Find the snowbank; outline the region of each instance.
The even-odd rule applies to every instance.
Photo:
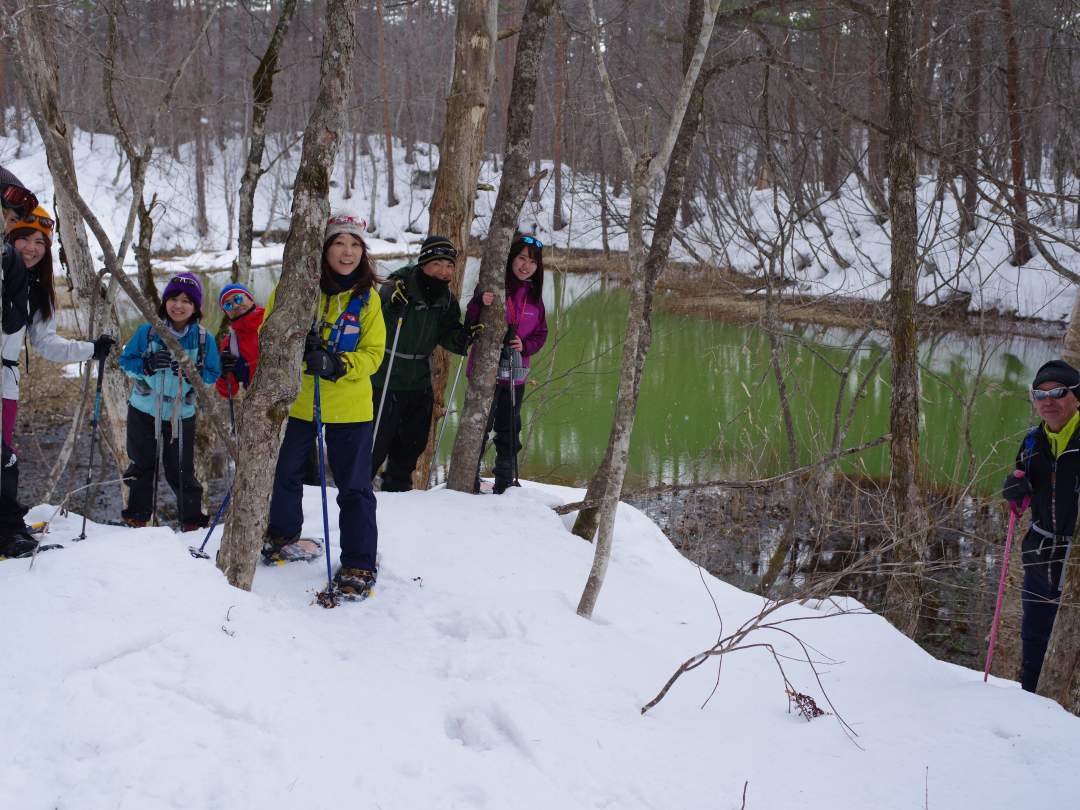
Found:
[[[692,671],[644,718],[640,712],[681,662],[758,612],[761,600],[699,573],[640,512],[620,506],[616,550],[594,622],[574,613],[593,548],[570,534],[548,505],[579,498],[579,491],[529,484],[502,497],[476,497],[441,491],[379,495],[381,570],[375,598],[328,611],[312,605],[312,594],[326,582],[324,562],[259,569],[252,594],[231,589],[211,563],[187,554],[202,535],[90,525],[87,541],[28,560],[0,562],[0,607],[5,661],[0,716],[6,751],[0,763],[0,808],[300,808],[338,806],[373,808],[735,808],[748,781],[746,807],[758,810],[816,807],[903,808],[930,807],[1066,807],[1079,791],[1080,720],[1007,682],[982,683],[980,673],[935,661],[879,618],[860,612],[790,626],[817,651],[827,694],[858,736],[850,740],[834,716],[808,722],[790,712],[775,664],[763,648],[739,652],[726,659],[715,697],[701,709],[716,680],[715,664]],[[794,686],[825,706],[822,693],[805,663],[785,665]],[[306,530],[319,533],[318,489],[306,491]],[[55,521],[50,540],[65,542],[79,530],[75,515]],[[784,609],[783,617],[824,617],[834,605]],[[783,654],[798,655],[796,644],[775,632],[765,637]],[[42,505],[31,514],[39,520],[53,512]]]

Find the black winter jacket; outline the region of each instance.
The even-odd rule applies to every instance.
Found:
[[[387,370],[390,364],[392,347],[399,316],[404,316],[389,382],[389,389],[393,391],[416,391],[431,390],[430,356],[439,344],[450,352],[465,355],[468,345],[468,332],[461,322],[461,312],[459,302],[448,289],[434,301],[427,301],[419,276],[422,271],[417,265],[409,265],[394,272],[380,288],[382,311],[386,326],[386,359],[372,379],[372,386],[377,389],[385,388]],[[408,303],[404,305],[392,300],[396,283],[403,280]]]
[[[1033,490],[1031,505],[1033,526],[1023,540],[1023,557],[1025,566],[1045,564],[1047,576],[1055,586],[1076,524],[1080,491],[1080,429],[1074,433],[1064,451],[1055,460],[1042,423],[1028,432],[1016,458],[1016,469],[1024,470]]]
[[[2,331],[6,334],[15,334],[28,324],[28,274],[22,259],[12,245],[4,242],[2,264],[2,301],[0,305],[2,309]]]

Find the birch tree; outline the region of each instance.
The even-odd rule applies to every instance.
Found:
[[[631,180],[631,197],[628,221],[630,296],[615,410],[605,458],[590,484],[589,493],[599,495],[599,524],[594,560],[577,609],[579,615],[591,619],[605,576],[613,545],[614,522],[628,461],[629,444],[635,416],[641,375],[648,347],[648,310],[651,292],[645,268],[646,255],[643,230],[649,205],[649,190],[668,165],[708,48],[722,0],[706,0],[700,32],[672,109],[671,119],[657,151],[652,154],[635,154],[623,124],[606,64],[600,26],[593,0],[586,0],[594,58],[610,119],[618,139],[624,172]]]
[[[319,92],[304,133],[300,163],[294,182],[291,224],[284,250],[282,273],[278,283],[274,309],[266,319],[261,330],[259,364],[238,420],[239,443],[244,447],[266,448],[273,459],[280,444],[280,428],[299,389],[302,346],[316,307],[323,235],[329,211],[329,182],[343,136],[355,38],[355,16],[358,0],[328,0],[321,62]],[[233,586],[250,590],[266,527],[274,470],[265,453],[245,453],[238,459],[230,509],[217,559],[218,566]]]

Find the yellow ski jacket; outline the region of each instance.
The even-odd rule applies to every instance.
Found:
[[[374,417],[373,397],[370,379],[384,360],[386,337],[385,323],[381,313],[381,300],[374,288],[369,294],[360,314],[360,338],[354,350],[339,353],[345,365],[346,374],[336,381],[320,380],[321,419],[325,423],[346,423],[372,421]],[[321,334],[324,340],[328,340],[333,326],[348,306],[352,291],[347,291],[334,295],[320,293],[318,310],[321,320]],[[290,416],[306,421],[313,421],[314,377],[302,372],[300,391],[290,410]],[[276,294],[276,288],[266,307],[266,317],[273,311]]]

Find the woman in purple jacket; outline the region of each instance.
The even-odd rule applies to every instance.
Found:
[[[506,317],[508,328],[498,370],[494,402],[489,414],[485,437],[494,429],[496,450],[494,494],[501,494],[510,486],[519,486],[517,479],[517,454],[522,446],[520,442],[522,396],[529,372],[531,356],[541,349],[547,338],[546,314],[542,298],[543,286],[543,272],[542,243],[533,236],[523,235],[515,239],[508,254],[505,275]],[[479,321],[482,304],[490,303],[491,293],[482,293],[477,289],[467,307],[465,321],[467,325]],[[471,373],[472,357],[470,353],[467,375]]]

